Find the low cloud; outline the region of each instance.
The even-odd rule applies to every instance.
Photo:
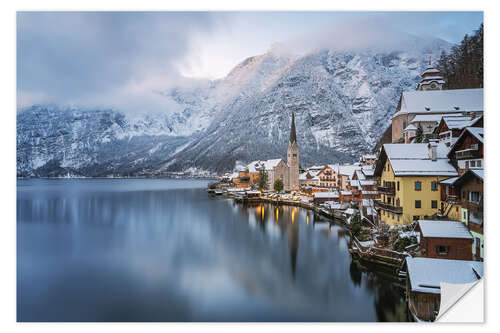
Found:
[[[165,111],[171,106],[166,99],[156,93],[183,81],[174,63],[186,55],[190,48],[191,36],[201,31],[209,31],[214,23],[210,13],[176,13],[80,12],[19,12],[17,18],[17,44],[18,108],[37,103],[52,102],[70,104],[98,105],[104,107],[150,111],[158,110]]]

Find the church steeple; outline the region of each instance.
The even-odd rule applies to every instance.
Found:
[[[295,122],[295,116],[292,110],[292,120],[291,124],[290,135],[287,152],[287,164],[289,168],[289,175],[287,184],[285,184],[285,189],[290,190],[299,190],[299,147],[297,143],[296,131]]]
[[[421,81],[417,84],[417,90],[442,90],[445,83],[443,78],[438,70],[432,66],[432,60],[429,56],[429,62],[427,67],[420,77],[422,77]]]
[[[296,133],[294,117],[294,113],[292,110],[292,120],[291,125],[290,136],[289,143],[296,143]]]

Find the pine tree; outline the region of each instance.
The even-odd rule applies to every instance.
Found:
[[[479,88],[483,88],[483,24],[477,29],[472,36],[466,34],[459,45],[452,46],[449,54],[443,52],[438,62],[438,68],[446,81],[445,88],[450,89]]]
[[[418,125],[414,141],[416,142],[414,143],[422,143],[423,139],[423,129],[421,125],[422,124],[418,124]]]
[[[258,187],[260,191],[267,190],[268,188],[268,175],[266,170],[265,170],[263,166],[259,171],[259,176]]]
[[[276,192],[280,192],[282,191],[284,186],[283,187],[283,183],[281,179],[277,179],[274,183],[274,189]]]

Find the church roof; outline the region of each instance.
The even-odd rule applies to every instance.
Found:
[[[248,163],[248,168],[249,172],[259,172],[261,166],[263,166],[265,171],[272,171],[274,167],[275,167],[279,164],[282,159],[269,159],[271,160],[266,160],[262,161],[260,160],[254,161],[249,164]]]
[[[471,111],[483,111],[483,88],[476,88],[472,89],[438,90],[416,91],[406,91],[402,93],[400,110],[393,117],[403,114],[449,113],[455,113]]]

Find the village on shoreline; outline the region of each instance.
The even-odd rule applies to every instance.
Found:
[[[440,313],[440,283],[469,283],[478,281],[483,275],[484,241],[483,224],[484,142],[483,119],[483,88],[444,90],[444,77],[429,63],[415,91],[406,91],[402,93],[391,124],[374,149],[373,153],[360,156],[359,162],[351,164],[338,163],[311,166],[303,170],[299,163],[299,151],[293,111],[286,161],[280,158],[263,161],[254,161],[232,173],[226,174],[206,189],[212,195],[225,195],[242,204],[264,204],[299,206],[344,223],[351,234],[350,251],[355,258],[392,268],[395,274],[406,279],[406,299],[409,311],[415,321],[434,321]]]

